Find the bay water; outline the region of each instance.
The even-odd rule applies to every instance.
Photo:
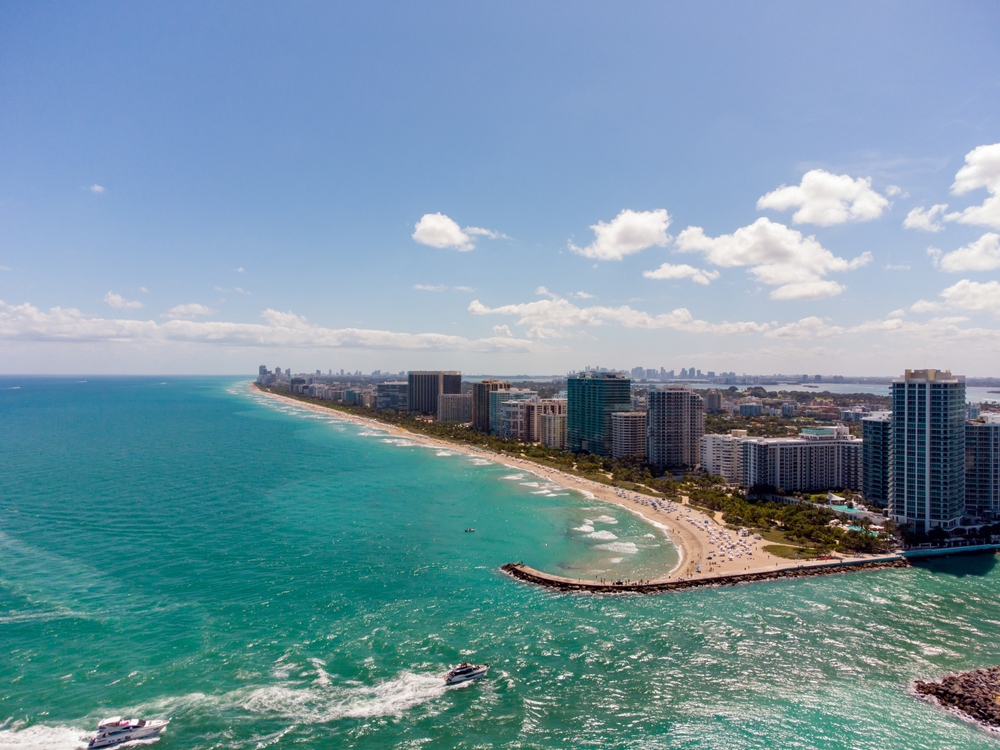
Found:
[[[913,695],[911,680],[1000,663],[1000,576],[993,557],[956,558],[909,569],[646,596],[599,596],[556,593],[509,579],[498,568],[511,560],[571,576],[646,578],[675,566],[678,553],[661,531],[619,508],[477,456],[423,446],[379,430],[252,394],[239,378],[0,378],[0,748],[75,749],[105,715],[173,719],[156,748],[517,748],[984,748],[998,746],[994,735]],[[492,665],[487,679],[451,689],[442,684],[447,667],[462,660]]]

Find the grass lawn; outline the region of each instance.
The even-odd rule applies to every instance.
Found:
[[[781,529],[769,529],[771,530],[760,531],[762,538],[767,541],[775,543],[779,545],[783,545],[791,547],[796,547],[800,546],[800,542],[790,539]]]
[[[772,544],[763,546],[764,551],[782,558],[791,559],[809,560],[818,558],[819,554],[816,550],[799,547],[795,547],[784,545]]]

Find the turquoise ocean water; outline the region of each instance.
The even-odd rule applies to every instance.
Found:
[[[223,379],[0,377],[0,748],[75,748],[100,717],[121,713],[175,720],[156,748],[503,748],[996,748],[996,737],[912,695],[911,679],[1000,663],[1000,577],[993,557],[955,559],[920,568],[644,597],[566,595],[531,587],[498,574],[499,565],[516,559],[559,573],[640,577],[676,563],[676,552],[661,533],[621,510],[484,460],[388,438],[384,433],[251,396],[241,380]],[[488,679],[445,690],[441,677],[449,664],[464,660],[493,664]]]

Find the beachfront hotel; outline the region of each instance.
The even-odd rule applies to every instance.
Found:
[[[568,408],[567,413],[567,449],[573,452],[587,452],[606,457],[611,457],[613,445],[612,413],[631,411],[631,380],[618,373],[588,371],[580,375],[569,377],[567,381]]]
[[[503,419],[502,405],[509,401],[526,401],[537,396],[537,392],[532,390],[508,388],[495,390],[488,392],[489,402],[489,432],[498,434],[502,433]]]
[[[632,411],[630,412],[616,412],[612,414],[612,457],[617,459],[629,456],[645,457],[647,444],[647,413],[643,411]]]
[[[543,416],[560,416],[565,417],[567,403],[566,399],[540,399],[537,395],[527,399],[517,399],[504,401],[500,406],[501,416],[500,434],[505,437],[513,438],[533,443],[542,442],[542,428],[541,421]]]
[[[461,394],[461,373],[457,371],[409,371],[408,376],[408,399],[410,411],[428,415],[438,415],[438,397],[442,394]]]
[[[788,492],[826,490],[830,488],[861,489],[862,462],[862,439],[850,436],[848,427],[839,425],[813,429],[803,429],[798,437],[776,438],[742,438],[742,482],[745,487],[768,486]]]
[[[649,391],[647,395],[647,461],[659,469],[688,472],[695,470],[700,464],[701,441],[705,424],[704,401],[693,389],[682,385],[671,385]]]
[[[895,523],[925,533],[936,527],[949,530],[960,524],[965,512],[965,463],[966,427],[965,377],[952,375],[948,370],[923,369],[905,371],[904,376],[891,383],[892,414],[892,475],[890,491],[890,515]]]
[[[470,423],[472,418],[472,401],[473,397],[471,393],[461,393],[457,394],[442,394],[438,396],[438,408],[437,421],[442,422],[449,422]]]
[[[509,390],[512,386],[511,382],[490,379],[472,384],[473,403],[472,408],[472,423],[474,428],[482,432],[490,432],[490,405],[489,394],[494,391],[503,390]]]
[[[729,483],[741,483],[743,475],[743,452],[742,443],[747,437],[747,429],[732,429],[729,434],[707,434],[702,437],[701,444],[701,466],[710,474],[722,477]]]

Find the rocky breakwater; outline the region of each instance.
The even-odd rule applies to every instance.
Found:
[[[915,687],[918,693],[934,697],[943,706],[956,708],[971,717],[992,727],[1000,727],[1000,666],[991,668],[976,670],[943,678],[940,682],[931,682],[915,681]]]

